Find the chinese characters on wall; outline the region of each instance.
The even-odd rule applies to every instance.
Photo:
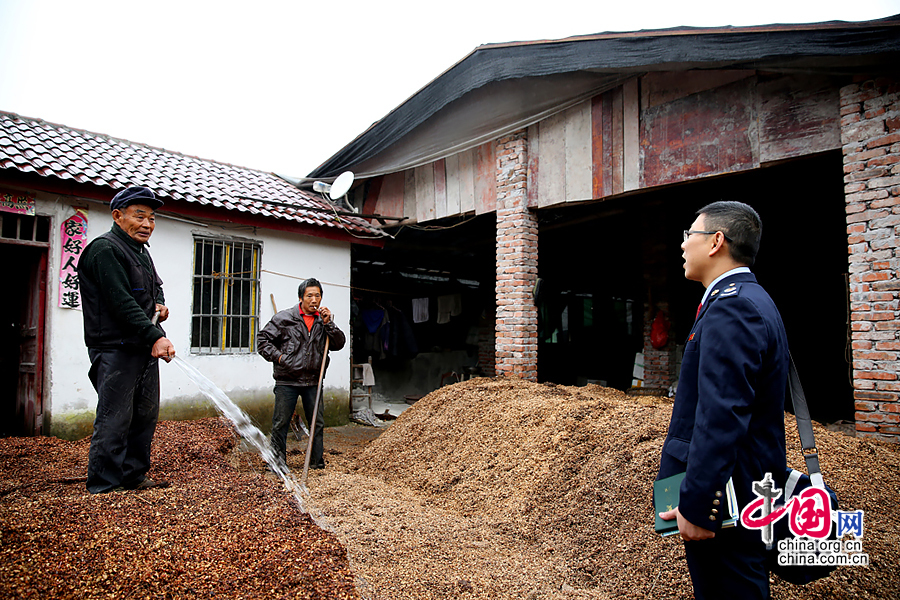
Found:
[[[0,191],[0,211],[31,216],[35,216],[35,197],[29,194],[17,192]]]
[[[86,244],[87,236],[87,209],[76,208],[76,214],[64,221],[61,226],[60,236],[61,244],[61,259],[59,277],[59,300],[58,306],[62,308],[81,309],[81,296],[77,268],[78,260]]]

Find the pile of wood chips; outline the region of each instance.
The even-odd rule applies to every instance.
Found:
[[[309,472],[307,504],[316,521],[301,512],[278,478],[266,473],[260,457],[235,440],[229,426],[216,419],[182,423],[161,423],[154,445],[154,476],[172,480],[171,488],[92,496],[83,491],[88,441],[68,442],[45,438],[0,439],[0,597],[361,598],[366,600],[688,598],[692,596],[682,544],[677,537],[661,538],[653,532],[652,486],[672,404],[658,397],[632,397],[601,386],[567,387],[484,377],[441,388],[418,401],[386,429],[351,425],[325,431],[327,469]],[[826,480],[838,493],[843,509],[865,510],[864,551],[870,556],[870,567],[841,567],[826,579],[801,588],[773,578],[774,599],[891,598],[900,587],[900,445],[845,436],[816,426],[816,437]],[[792,416],[787,415],[789,464],[804,470]],[[289,438],[288,464],[295,473],[302,472],[306,442]]]
[[[564,387],[506,379],[476,379],[436,390],[410,408],[345,469],[330,469],[310,486],[314,499],[347,547],[354,572],[365,581],[364,598],[691,598],[692,594],[682,544],[677,537],[661,538],[654,533],[651,491],[672,406],[666,398],[632,397],[602,386]],[[801,588],[773,577],[773,598],[887,598],[900,590],[900,449],[898,445],[845,436],[816,425],[815,432],[826,480],[838,493],[843,509],[865,510],[864,550],[870,555],[871,567],[840,567],[826,579]],[[805,471],[792,414],[786,415],[789,465]]]

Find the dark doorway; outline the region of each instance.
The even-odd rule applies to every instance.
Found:
[[[491,213],[442,219],[425,225],[409,225],[390,230],[394,237],[381,248],[357,244],[352,249],[352,307],[350,341],[353,363],[361,365],[371,360],[377,384],[373,392],[379,399],[402,402],[405,396],[421,396],[468,373],[493,374],[493,343],[496,269],[495,265],[496,217]],[[441,314],[441,300],[455,299],[450,314]],[[426,309],[418,314],[413,305],[424,300]]]
[[[762,246],[753,271],[779,306],[813,419],[823,422],[854,419],[851,365],[849,361],[849,313],[847,233],[841,152],[829,152],[741,173],[694,181],[594,203],[579,203],[540,210],[539,274],[547,285],[543,290],[559,304],[550,312],[541,312],[540,331],[561,330],[559,315],[567,307],[565,343],[547,343],[548,337],[542,337],[539,353],[539,379],[574,384],[582,373],[621,389],[629,386],[634,355],[643,348],[643,305],[666,306],[671,324],[670,338],[680,345],[689,332],[703,289],[699,283],[685,280],[681,254],[682,230],[690,226],[696,210],[711,202],[730,199],[746,202],[758,210],[763,222]],[[588,296],[593,297],[590,327],[586,326],[582,309]]]
[[[624,390],[631,386],[635,354],[642,350],[644,283],[642,259],[642,227],[638,212],[633,213],[627,200],[610,201],[572,211],[566,208],[540,212],[539,272],[540,282],[536,301],[539,313],[538,338],[538,379],[565,385],[581,385],[593,383]]]
[[[703,292],[702,286],[684,279],[680,248],[681,230],[689,226],[697,209],[710,202],[725,199],[744,201],[754,207],[762,218],[763,232],[760,251],[753,269],[760,283],[774,299],[782,316],[813,419],[824,423],[855,419],[850,358],[848,263],[848,247],[841,152],[830,152],[744,173],[698,182],[675,188],[669,193],[678,194],[677,202],[666,204],[672,231],[666,234],[670,237],[669,266],[676,338],[681,341],[690,329],[697,303]]]
[[[46,290],[47,248],[43,246],[0,242],[0,260],[5,265],[10,293],[0,295],[0,314],[2,318],[0,340],[0,436],[29,436],[42,434],[43,400],[42,387],[43,339]]]

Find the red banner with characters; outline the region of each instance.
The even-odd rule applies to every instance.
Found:
[[[86,245],[87,237],[87,209],[76,208],[76,214],[67,219],[62,223],[60,232],[61,250],[61,264],[59,274],[59,295],[58,306],[62,308],[78,309],[82,308],[79,282],[77,270],[78,260]]]

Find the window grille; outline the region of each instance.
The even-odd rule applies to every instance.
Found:
[[[201,354],[248,353],[255,351],[259,314],[259,271],[261,247],[260,243],[202,238],[195,238],[191,347],[192,352]]]
[[[45,243],[50,243],[50,216],[34,216],[11,213],[0,213],[0,239]]]

